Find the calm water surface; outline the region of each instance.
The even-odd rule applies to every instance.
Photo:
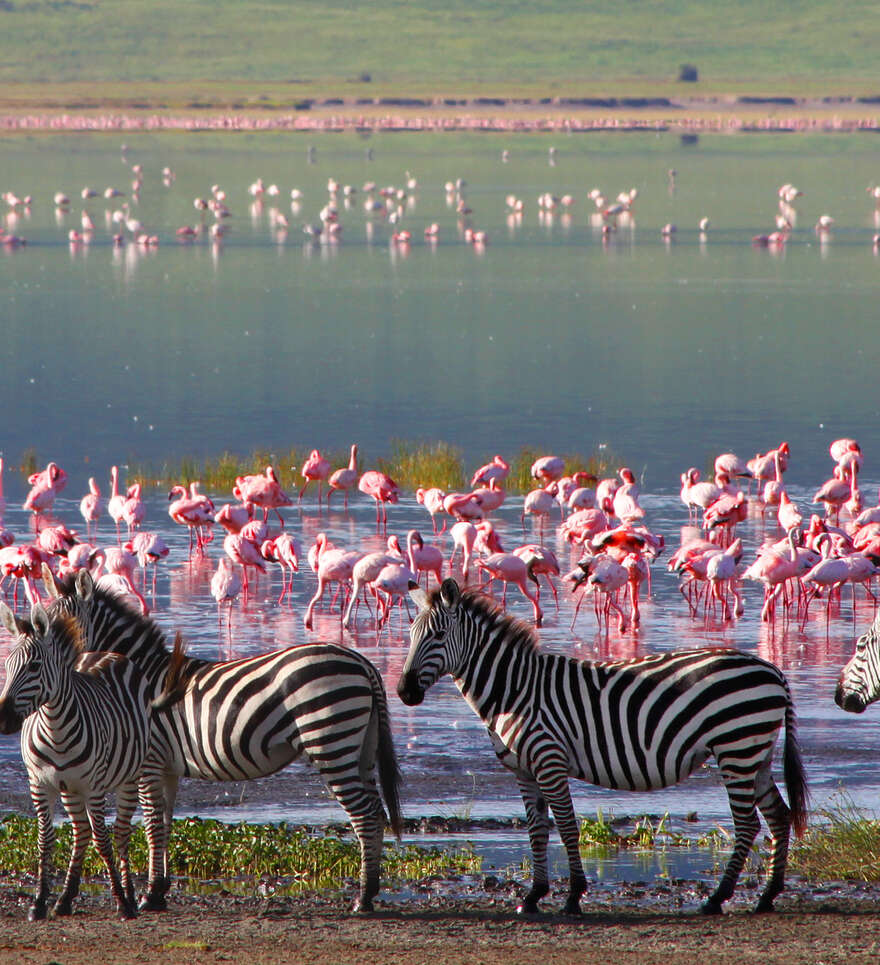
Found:
[[[88,474],[106,480],[110,465],[298,446],[340,451],[357,440],[365,462],[388,454],[392,439],[445,439],[463,448],[469,469],[498,452],[512,457],[524,444],[563,453],[609,448],[641,476],[649,525],[677,547],[686,515],[677,495],[679,473],[730,448],[747,457],[788,439],[794,456],[785,482],[804,510],[831,468],[826,445],[840,434],[857,436],[867,454],[863,486],[870,499],[877,485],[876,311],[880,265],[870,243],[877,221],[865,187],[877,178],[877,151],[872,137],[703,137],[692,146],[669,134],[578,137],[556,142],[556,164],[550,165],[547,140],[491,137],[201,136],[123,137],[21,137],[1,139],[0,189],[35,196],[31,209],[4,224],[30,244],[0,254],[0,398],[5,414],[0,447],[9,467],[29,448],[64,465],[72,478],[55,515],[74,526]],[[186,535],[172,531],[163,495],[150,495],[146,527],[160,530],[173,547],[150,603],[164,628],[184,630],[199,655],[250,653],[320,638],[356,645],[380,666],[387,682],[407,785],[406,814],[520,815],[522,808],[513,780],[494,761],[484,730],[447,678],[418,709],[404,708],[393,693],[409,640],[399,619],[378,638],[365,620],[355,635],[341,633],[337,612],[320,612],[310,635],[301,620],[314,585],[311,572],[297,575],[293,604],[278,607],[279,577],[263,578],[249,603],[233,609],[230,643],[207,588],[220,540],[205,563],[188,563]],[[739,646],[780,663],[793,683],[814,803],[822,807],[843,786],[859,805],[876,806],[880,715],[846,716],[831,701],[837,672],[873,613],[860,594],[856,616],[847,597],[827,629],[820,608],[805,629],[759,624],[760,590],[746,586],[746,613],[732,625],[690,616],[661,558],[640,633],[600,632],[585,606],[572,632],[569,600],[558,613],[547,598],[542,646],[583,657],[616,658],[706,643]],[[307,769],[296,765],[284,775],[245,786],[190,784],[179,811],[237,818],[312,820],[343,817]],[[403,186],[406,170],[419,180],[401,216],[414,241],[403,251],[388,244],[394,225],[364,213],[362,191],[348,210],[339,199],[344,241],[336,247],[306,243],[301,225],[317,222],[330,176],[342,183]],[[644,797],[575,786],[579,811],[698,813],[702,823],[730,825],[725,792],[708,769],[682,787]],[[289,521],[305,546],[323,529],[340,545],[377,548],[372,504],[355,496],[350,514],[320,514],[311,495]],[[107,218],[126,199],[80,201],[82,187],[130,189],[134,163],[143,165],[144,183],[129,212],[160,238],[158,249],[112,248]],[[175,243],[175,228],[199,222],[192,199],[209,196],[212,183],[225,188],[232,215],[223,245]],[[785,181],[802,187],[793,237],[782,253],[752,248],[751,235],[773,230],[777,187]],[[597,186],[612,200],[620,190],[639,188],[634,219],[603,245],[587,192]],[[461,176],[473,226],[490,232],[484,250],[467,245],[442,185]],[[19,508],[26,490],[19,475],[6,470],[6,524],[24,540],[31,524]],[[10,801],[24,800],[16,742],[3,737],[0,755]],[[427,515],[409,494],[391,512],[390,530],[429,529]],[[505,546],[521,541],[518,500],[511,496],[497,516]],[[536,198],[545,191],[575,195],[568,214],[539,218]],[[85,207],[97,226],[91,246],[67,244]],[[280,187],[279,198],[254,205],[246,187],[259,177]],[[773,528],[755,515],[743,527],[749,554]],[[823,212],[836,218],[832,236],[822,244],[811,227]],[[525,199],[521,222],[506,217],[507,194]],[[423,243],[422,229],[433,221],[441,227],[436,246]],[[70,212],[55,212],[54,192],[71,195]],[[273,206],[290,221],[287,233],[273,228]],[[666,222],[679,226],[671,244],[659,237]],[[508,602],[523,617],[531,612],[513,592]],[[695,227],[703,215],[713,223],[705,240]],[[293,187],[304,192],[300,209],[290,210]],[[170,186],[161,184],[165,164],[177,174]]]

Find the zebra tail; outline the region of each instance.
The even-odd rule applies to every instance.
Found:
[[[374,671],[373,691],[375,696],[378,721],[378,734],[377,763],[382,794],[388,813],[390,825],[399,841],[403,828],[403,820],[400,804],[400,786],[402,782],[402,776],[398,763],[392,736],[385,689],[378,672]]]
[[[791,824],[797,837],[801,837],[806,832],[809,803],[809,794],[798,741],[794,707],[789,693],[785,714],[786,734],[784,746],[783,769],[790,810]]]
[[[154,712],[163,710],[176,703],[183,698],[190,680],[191,674],[187,672],[189,661],[186,655],[186,645],[182,633],[178,631],[175,637],[175,642],[162,690],[158,696],[152,701],[151,707]]]

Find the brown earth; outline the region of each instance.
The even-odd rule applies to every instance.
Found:
[[[149,962],[180,963],[248,962],[252,965],[359,963],[401,963],[405,965],[475,963],[494,965],[577,963],[661,965],[743,965],[749,963],[841,963],[876,962],[880,938],[880,902],[876,893],[831,896],[831,891],[780,899],[777,913],[755,917],[739,901],[730,913],[712,919],[678,908],[699,898],[699,888],[666,886],[653,893],[661,903],[652,908],[639,905],[640,888],[624,887],[614,896],[584,902],[584,916],[575,920],[554,912],[563,897],[560,892],[547,899],[548,911],[531,919],[516,916],[516,894],[503,882],[497,896],[486,894],[478,898],[445,897],[426,882],[411,895],[387,895],[370,918],[352,916],[341,896],[245,898],[221,893],[207,897],[174,893],[170,912],[123,923],[114,919],[107,894],[82,896],[72,918],[33,924],[26,920],[30,888],[8,881],[0,886],[0,961],[28,965],[93,965]]]

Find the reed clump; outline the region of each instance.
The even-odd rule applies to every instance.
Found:
[[[342,834],[315,834],[307,830],[285,825],[240,823],[233,826],[213,819],[186,818],[174,820],[169,843],[168,866],[171,874],[200,880],[226,878],[281,876],[304,888],[331,887],[359,874],[360,854],[356,841]],[[384,877],[389,880],[416,880],[431,875],[474,873],[480,870],[482,860],[469,848],[446,850],[408,846],[386,846],[382,864]],[[37,867],[38,843],[36,819],[9,814],[0,824],[0,871],[15,874],[32,872]],[[148,865],[148,849],[143,827],[134,828],[130,846],[131,868],[136,873],[146,872]],[[64,867],[72,842],[72,828],[68,822],[57,829],[54,858],[56,867]],[[95,877],[104,873],[103,863],[90,843],[85,859],[84,874]]]
[[[400,440],[393,440],[391,458],[378,460],[378,468],[392,477],[403,490],[414,491],[420,487],[425,488],[437,487],[446,491],[461,490],[465,484],[464,458],[462,452],[458,447],[442,441],[413,443]]]
[[[830,806],[814,811],[814,820],[803,837],[793,843],[789,858],[789,869],[812,881],[842,880],[880,881],[880,821],[861,810],[845,795],[840,795]]]
[[[715,828],[691,838],[683,832],[672,828],[668,811],[658,819],[646,814],[634,818],[626,817],[618,819],[607,817],[599,810],[594,818],[582,817],[579,832],[579,842],[581,850],[602,849],[622,849],[661,850],[667,847],[689,848],[693,847],[712,850],[725,849],[730,846],[730,837],[723,829]]]

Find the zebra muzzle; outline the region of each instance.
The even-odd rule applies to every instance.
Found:
[[[841,683],[838,683],[835,694],[835,702],[842,710],[852,713],[863,713],[867,705],[863,698],[856,692],[846,690]]]
[[[0,702],[0,733],[7,734],[13,734],[20,731],[23,723],[23,717],[13,709],[6,706],[5,702]]]
[[[410,671],[399,678],[397,689],[398,694],[403,703],[409,706],[415,706],[423,703],[425,692],[419,685],[415,674]]]

